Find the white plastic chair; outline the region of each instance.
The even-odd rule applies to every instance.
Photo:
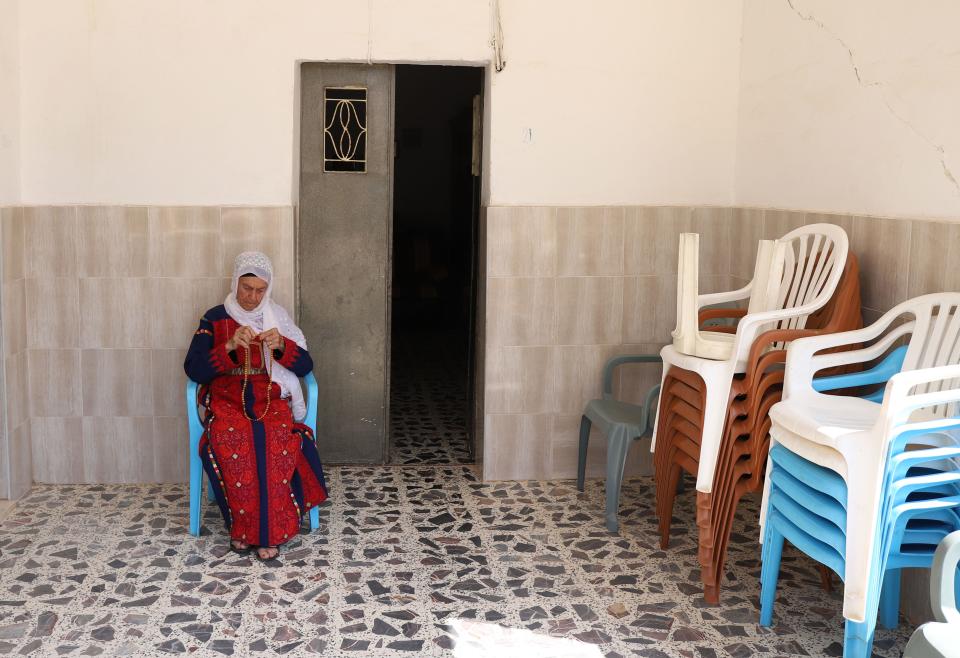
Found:
[[[882,522],[879,512],[890,443],[905,433],[920,433],[924,438],[910,443],[936,446],[960,443],[954,432],[941,430],[955,424],[960,408],[960,307],[960,293],[938,293],[915,298],[893,308],[872,325],[859,330],[797,339],[788,348],[782,401],[771,408],[771,448],[778,443],[807,460],[837,472],[844,478],[848,488],[844,601],[844,618],[857,623],[866,620],[868,591],[876,557],[875,542],[878,524]],[[865,399],[817,393],[812,383],[816,372],[839,366],[876,361],[905,340],[909,340],[901,371],[888,380],[881,405]],[[765,483],[760,522],[764,526],[770,490],[769,480]],[[868,345],[840,352],[821,353],[825,350]]]
[[[960,530],[947,536],[937,548],[931,573],[931,604],[935,620],[921,625],[913,634],[904,650],[904,658],[960,658],[960,611],[958,611],[955,595],[958,588],[955,583],[960,557]]]
[[[730,349],[722,360],[682,353],[675,345],[666,345],[660,353],[664,363],[661,384],[672,366],[697,373],[705,383],[706,397],[696,489],[706,493],[711,493],[732,378],[736,373],[745,371],[747,359],[754,341],[761,332],[773,329],[803,329],[809,316],[823,307],[832,297],[843,273],[847,258],[848,239],[844,229],[832,224],[812,224],[795,229],[773,243],[768,242],[760,245],[754,279],[747,286],[735,291],[695,296],[697,310],[712,305],[749,300],[748,312],[738,323],[736,333],[728,338],[707,337],[711,350],[724,340],[730,343]],[[689,281],[690,253],[694,252],[698,241],[685,238],[681,247],[681,272],[678,278]],[[682,340],[688,340],[691,309],[688,293],[679,292],[679,297],[685,294],[683,327],[678,325]],[[655,451],[657,430],[655,425],[651,450]],[[700,338],[711,332],[699,332]]]

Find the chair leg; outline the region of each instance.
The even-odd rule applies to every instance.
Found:
[[[901,573],[899,569],[889,569],[884,574],[880,596],[880,603],[879,622],[884,628],[893,629],[899,625],[899,606],[901,586]]]
[[[619,526],[618,517],[619,500],[625,463],[631,440],[621,429],[612,431],[608,439],[608,446],[606,472],[606,498],[605,517],[607,529],[611,532],[618,532]]]
[[[190,478],[189,489],[190,511],[190,533],[195,536],[199,536],[200,532],[200,511],[203,481],[202,468],[201,462],[198,455],[190,454]]]
[[[761,601],[760,626],[771,627],[777,585],[784,542],[783,534],[773,528],[774,522],[768,521],[764,533],[762,548],[761,591]]]
[[[853,622],[847,619],[845,622],[844,645],[843,654],[844,658],[870,658],[872,654],[872,650],[874,630],[875,626],[867,622]]]
[[[310,509],[309,515],[310,519],[310,528],[312,532],[318,529],[320,524],[319,521],[319,508],[315,506]]]
[[[208,479],[206,483],[207,495],[207,499],[212,502],[216,500],[215,493]]]
[[[577,487],[580,492],[584,491],[585,471],[589,438],[591,429],[591,421],[585,414],[581,420],[579,444],[577,480]]]

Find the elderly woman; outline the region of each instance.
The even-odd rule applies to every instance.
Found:
[[[205,430],[200,442],[200,457],[231,535],[231,549],[242,554],[256,548],[255,556],[264,561],[278,557],[279,545],[298,534],[302,515],[328,498],[321,465],[311,430],[302,423],[306,410],[298,377],[308,374],[314,368],[303,334],[283,308],[271,300],[273,274],[270,259],[260,252],[243,252],[236,258],[231,291],[222,305],[209,309],[202,318],[191,343],[184,365],[188,377],[201,384],[199,403],[206,407]]]

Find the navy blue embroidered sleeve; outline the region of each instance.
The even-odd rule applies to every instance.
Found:
[[[281,355],[278,350],[274,350],[273,355],[277,363],[294,373],[297,377],[302,377],[313,370],[313,363],[312,358],[307,350],[300,347],[291,339],[283,337],[284,345]]]
[[[231,369],[230,358],[225,349],[225,344],[215,345],[214,340],[213,324],[204,316],[201,321],[188,350],[184,365],[185,372],[190,379],[201,384],[208,384],[216,377],[227,373]]]

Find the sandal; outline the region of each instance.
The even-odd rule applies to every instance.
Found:
[[[279,546],[258,546],[254,552],[255,557],[262,562],[269,562],[277,559],[279,555]],[[264,556],[260,551],[272,551],[276,551],[268,557]]]
[[[252,549],[253,551],[253,546],[244,542],[240,540],[231,539],[229,543],[229,547],[232,552],[242,555],[248,554]]]

